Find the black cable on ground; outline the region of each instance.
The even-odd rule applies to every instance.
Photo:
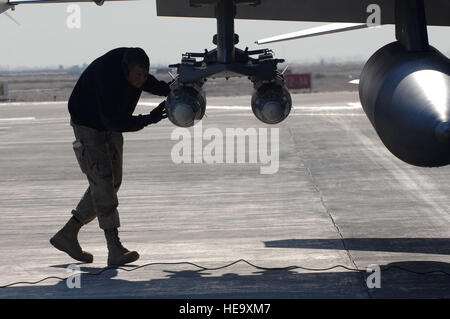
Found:
[[[337,265],[327,268],[311,268],[296,266],[296,265],[278,268],[271,268],[258,266],[244,259],[240,259],[238,260],[220,267],[212,268],[203,267],[194,263],[188,262],[159,263],[149,263],[129,269],[121,267],[111,266],[103,268],[102,270],[96,273],[81,273],[82,275],[95,276],[101,275],[103,273],[108,270],[114,269],[118,269],[129,272],[137,270],[145,267],[157,265],[190,265],[200,269],[200,271],[213,271],[227,268],[241,262],[248,264],[248,265],[260,270],[271,271],[290,270],[299,269],[316,272],[327,271],[337,268],[341,268],[355,272],[366,272],[366,270],[352,268],[342,265]],[[445,274],[450,277],[450,273],[440,270],[421,272],[414,271],[400,266],[379,267],[383,271],[388,271],[392,269],[396,269],[418,275],[427,275],[437,273]],[[49,279],[57,279],[61,281],[66,280],[72,276],[64,278],[53,276],[47,277],[35,282],[16,282],[8,284],[9,285],[0,286],[0,288],[5,288],[20,284],[25,284],[34,285]]]

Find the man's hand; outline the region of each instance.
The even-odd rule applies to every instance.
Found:
[[[166,101],[163,101],[154,109],[150,112],[149,117],[149,123],[153,124],[157,123],[162,120],[162,119],[167,118],[166,105]]]

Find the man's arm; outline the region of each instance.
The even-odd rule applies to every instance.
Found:
[[[168,96],[170,92],[170,88],[168,83],[161,81],[157,80],[153,75],[149,74],[147,80],[143,86],[142,88],[144,92],[145,91],[155,95],[162,96]]]

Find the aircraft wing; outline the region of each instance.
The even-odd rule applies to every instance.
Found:
[[[10,9],[14,9],[14,6],[20,4],[27,4],[50,3],[48,4],[56,3],[60,3],[81,2],[92,2],[98,4],[96,5],[101,5],[106,1],[132,1],[130,0],[97,0],[99,1],[91,0],[0,0],[0,14]]]
[[[368,15],[366,11],[369,4],[378,4],[381,9],[381,24],[394,24],[394,0],[252,0],[238,0],[237,19],[278,20],[293,21],[365,23]],[[158,16],[189,17],[201,17],[214,18],[214,6],[208,5],[217,2],[214,0],[156,0]],[[450,0],[425,0],[427,25],[450,26]]]
[[[106,0],[102,1],[86,0],[11,0],[5,2],[10,5],[24,4],[28,4],[47,3],[51,4],[54,3],[61,3],[80,2],[85,2],[102,3],[105,1],[131,1],[129,0]]]

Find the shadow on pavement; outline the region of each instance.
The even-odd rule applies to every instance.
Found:
[[[450,255],[450,238],[345,238],[344,240],[347,250],[370,251],[401,252],[410,253],[437,254],[446,255]],[[334,249],[343,250],[342,239],[288,239],[286,240],[270,241],[264,242],[267,248],[292,248],[315,249]]]
[[[299,273],[292,270],[279,270],[257,271],[247,275],[241,275],[234,273],[227,273],[220,275],[214,275],[214,271],[188,270],[171,270],[166,265],[165,269],[151,269],[141,268],[133,271],[141,273],[137,276],[135,272],[132,280],[125,280],[127,273],[121,269],[109,269],[98,275],[97,274],[104,269],[79,265],[82,272],[81,281],[81,288],[68,289],[65,281],[60,281],[53,285],[51,280],[37,285],[15,286],[0,290],[0,298],[149,298],[156,299],[160,298],[183,299],[209,298],[216,299],[225,298],[229,299],[264,298],[276,299],[321,298],[450,298],[450,276],[440,273],[435,273],[424,275],[415,274],[399,268],[400,267],[419,272],[439,270],[450,272],[450,264],[430,261],[414,261],[381,265],[381,288],[367,288],[366,280],[370,273],[343,271]],[[162,271],[166,278],[149,279],[155,270]],[[52,267],[65,267],[68,265],[57,265]],[[122,279],[116,278],[120,272]],[[142,279],[136,282],[136,277]]]

